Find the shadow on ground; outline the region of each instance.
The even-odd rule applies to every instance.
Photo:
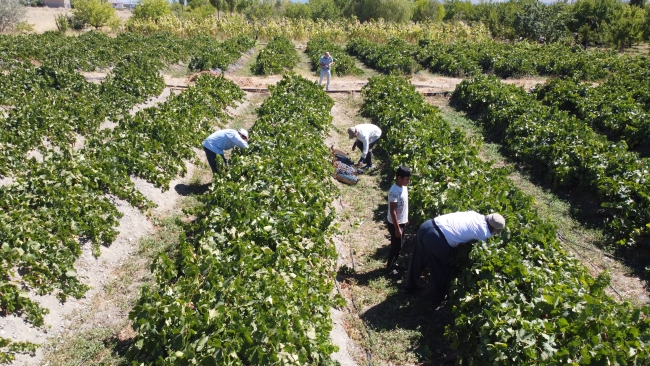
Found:
[[[389,296],[382,302],[368,309],[362,314],[362,318],[369,328],[376,332],[390,331],[396,328],[411,330],[419,330],[422,335],[413,351],[417,354],[421,362],[426,365],[453,365],[455,361],[457,352],[451,349],[444,335],[445,326],[451,323],[452,317],[445,303],[439,304],[434,304],[426,291],[422,293],[411,295],[400,293]]]
[[[418,355],[419,361],[424,365],[453,365],[456,358],[457,352],[451,348],[444,334],[445,326],[450,324],[453,320],[446,302],[435,304],[431,296],[426,280],[420,279],[419,285],[424,289],[414,294],[410,294],[402,290],[401,280],[406,271],[412,249],[411,240],[415,235],[411,232],[407,237],[406,245],[400,256],[399,265],[402,269],[396,274],[390,274],[383,268],[361,273],[344,273],[340,272],[337,279],[341,282],[350,280],[359,286],[367,286],[380,277],[387,277],[396,291],[381,302],[366,309],[361,313],[361,318],[369,329],[374,333],[390,332],[399,329],[421,332],[422,336],[416,343],[412,351]],[[371,257],[381,260],[386,258],[388,251],[388,247],[380,247]],[[424,279],[428,278],[428,273],[423,272]]]
[[[423,365],[453,365],[456,359],[457,352],[451,348],[444,334],[445,326],[451,323],[453,319],[445,303],[439,304],[434,303],[426,282],[428,273],[424,272],[419,284],[424,290],[414,294],[409,294],[402,290],[402,277],[406,273],[418,227],[414,225],[408,225],[405,231],[405,241],[398,261],[399,271],[395,273],[390,273],[383,267],[367,271],[363,268],[341,268],[336,279],[341,282],[352,281],[355,285],[366,287],[382,277],[389,279],[390,285],[395,291],[381,302],[362,311],[361,318],[369,330],[374,334],[394,331],[396,329],[420,332],[422,336],[416,341],[412,351],[418,356],[419,362]],[[382,224],[386,222],[387,208],[387,203],[383,202],[376,206],[373,212],[373,220]],[[384,264],[389,251],[389,246],[385,245],[377,248],[369,257]],[[382,176],[381,190],[387,191],[394,182],[393,177]],[[390,235],[386,228],[386,236]]]
[[[174,188],[177,193],[182,196],[201,195],[207,192],[212,184],[213,183],[209,183],[197,185],[187,185],[180,183],[182,184],[177,184]]]

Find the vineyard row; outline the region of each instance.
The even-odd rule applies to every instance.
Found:
[[[593,279],[582,265],[561,249],[555,228],[540,218],[533,207],[533,199],[519,191],[509,179],[507,168],[494,168],[479,158],[480,143],[451,128],[442,118],[438,110],[428,104],[409,82],[397,76],[373,77],[363,90],[364,104],[361,110],[386,132],[386,138],[379,142],[390,158],[390,172],[400,165],[412,166],[414,176],[409,190],[414,222],[420,222],[438,215],[457,211],[474,210],[485,213],[498,212],[504,215],[508,224],[501,236],[458,250],[455,263],[458,273],[450,292],[450,303],[454,319],[445,329],[453,348],[461,350],[457,362],[464,364],[518,365],[527,364],[614,364],[639,365],[647,364],[650,357],[650,322],[647,308],[635,309],[628,303],[617,303],[603,292],[609,282],[606,274]],[[475,91],[486,87],[475,82]]]

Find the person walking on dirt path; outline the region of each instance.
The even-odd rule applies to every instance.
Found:
[[[326,90],[329,90],[331,75],[331,67],[334,63],[334,59],[330,56],[329,52],[325,52],[323,56],[319,59],[320,73],[320,77],[318,85],[321,86],[323,78],[326,74],[327,77]]]
[[[408,191],[407,187],[410,181],[412,173],[408,167],[400,166],[396,172],[396,182],[388,192],[388,205],[387,226],[391,239],[386,269],[390,271],[397,270],[396,263],[404,242],[404,229],[408,222]]]
[[[431,275],[432,294],[435,303],[442,301],[447,294],[451,268],[449,261],[453,250],[460,244],[479,240],[484,241],[491,237],[500,233],[505,226],[505,219],[498,213],[483,215],[473,211],[457,212],[439,216],[422,224],[418,231],[416,243],[413,249],[404,285],[405,289],[409,292],[415,292],[418,288],[416,282],[420,275],[422,270],[428,267]]]
[[[216,131],[205,139],[202,144],[209,164],[213,174],[217,172],[216,155],[220,154],[225,164],[229,165],[224,155],[224,151],[231,149],[235,146],[242,148],[248,148],[249,146],[247,141],[249,139],[247,130],[243,129],[236,130],[232,129],[223,129],[225,130]]]
[[[352,147],[353,152],[357,146],[363,152],[357,165],[364,163],[366,164],[364,168],[368,169],[373,168],[372,159],[373,154],[372,149],[377,141],[381,137],[382,131],[378,126],[371,124],[360,124],[348,129],[348,134],[350,139],[356,139]]]

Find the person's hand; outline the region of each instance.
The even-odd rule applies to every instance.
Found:
[[[395,231],[395,235],[397,238],[401,238],[402,236],[402,232],[401,227],[397,226]]]

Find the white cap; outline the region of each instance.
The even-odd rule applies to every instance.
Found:
[[[502,230],[505,226],[505,220],[502,215],[498,214],[499,213],[496,213],[485,216],[488,223],[491,227],[497,230]]]
[[[247,130],[245,129],[239,129],[237,132],[243,136],[248,139],[249,136]]]

